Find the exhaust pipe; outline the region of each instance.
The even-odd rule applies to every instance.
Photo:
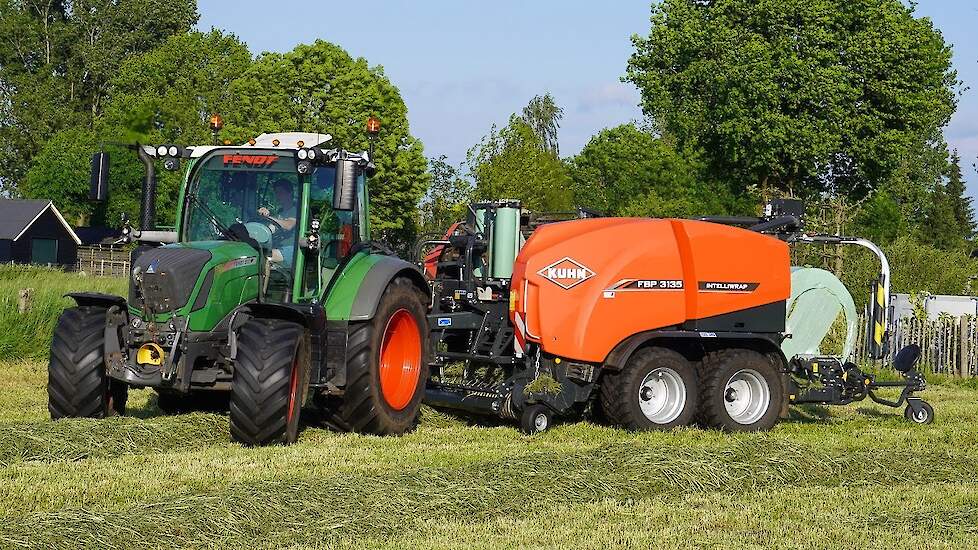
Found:
[[[157,183],[155,171],[154,158],[148,154],[143,146],[137,146],[137,153],[145,168],[145,175],[142,188],[142,198],[140,214],[140,230],[145,231],[154,229],[156,216],[155,207],[155,198]]]

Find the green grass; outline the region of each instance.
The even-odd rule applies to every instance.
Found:
[[[381,547],[398,548],[525,547],[686,548],[969,548],[978,545],[978,380],[940,380],[923,395],[936,406],[937,423],[924,427],[908,425],[901,412],[866,403],[847,407],[797,409],[770,433],[735,435],[692,429],[663,433],[635,434],[585,423],[564,424],[536,437],[524,436],[511,427],[479,427],[425,408],[418,431],[396,439],[337,434],[310,424],[293,447],[249,449],[229,443],[227,416],[211,413],[163,416],[149,391],[133,391],[127,418],[51,422],[47,419],[44,360],[57,313],[71,302],[60,295],[77,289],[124,294],[125,280],[84,277],[47,270],[0,267],[0,548]],[[16,313],[16,291],[35,287],[34,309],[26,314]]]
[[[126,280],[122,278],[91,277],[75,273],[66,273],[56,269],[11,265],[0,265],[0,359],[46,359],[53,330],[61,311],[75,303],[63,295],[70,292],[91,291],[125,296],[127,292]],[[18,292],[31,287],[34,291],[31,309],[23,314],[18,312]]]
[[[967,548],[978,545],[978,391],[959,385],[932,386],[925,395],[935,406],[938,420],[931,426],[910,426],[900,412],[873,405],[797,409],[771,433],[732,435],[694,429],[640,435],[584,423],[565,424],[531,438],[510,427],[481,427],[426,409],[418,430],[405,436],[385,438],[338,434],[309,425],[295,446],[251,449],[228,443],[226,415],[208,413],[162,416],[149,390],[131,393],[131,416],[104,420],[47,420],[44,364],[36,361],[0,362],[0,548],[316,547],[454,548],[458,547],[799,548]]]

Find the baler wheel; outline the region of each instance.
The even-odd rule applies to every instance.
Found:
[[[600,407],[611,422],[632,430],[668,429],[689,424],[696,413],[698,398],[697,379],[694,367],[684,356],[670,349],[655,347],[648,347],[636,351],[629,359],[621,371],[604,373],[600,390]]]
[[[408,278],[398,277],[385,290],[373,318],[367,322],[350,323],[347,347],[347,383],[342,398],[329,397],[322,408],[328,424],[340,430],[379,435],[394,435],[406,433],[415,426],[428,379],[430,348],[425,319],[426,308],[419,289]]]
[[[292,444],[298,437],[300,413],[308,381],[308,366],[305,331],[301,325],[290,321],[257,318],[248,321],[239,329],[232,382],[230,408],[230,427],[232,440],[248,445],[257,446],[279,443]]]
[[[97,307],[75,307],[64,310],[59,319],[53,335],[48,368],[48,408],[53,420],[64,418],[103,418],[112,414],[124,414],[129,388],[125,383],[110,379],[106,373],[104,358],[104,333],[106,326],[106,309]]]
[[[913,408],[909,404],[905,409],[905,418],[913,423],[925,425],[933,423],[934,417],[934,409],[928,402],[920,400],[921,409],[919,413],[914,411]]]
[[[708,353],[698,367],[702,394],[699,419],[704,426],[729,431],[767,431],[776,424],[783,406],[784,394],[780,373],[767,357],[756,351],[744,349],[727,349]]]
[[[526,406],[521,415],[520,429],[525,433],[531,435],[543,432],[547,430],[551,427],[553,418],[552,413],[546,406],[538,404]]]

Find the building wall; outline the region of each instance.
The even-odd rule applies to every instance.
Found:
[[[0,262],[10,262],[12,258],[11,257],[11,239],[0,239]]]
[[[47,209],[16,241],[11,243],[10,260],[19,263],[31,263],[32,238],[54,239],[58,241],[57,260],[58,265],[73,266],[77,261],[77,245],[70,234],[51,209]]]

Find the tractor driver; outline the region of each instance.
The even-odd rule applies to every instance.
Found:
[[[280,252],[286,265],[290,265],[294,249],[294,233],[297,217],[297,206],[293,194],[294,183],[283,177],[272,184],[273,191],[280,208],[278,215],[273,216],[267,207],[258,208],[258,214],[278,224],[284,233],[277,239],[281,244]]]

